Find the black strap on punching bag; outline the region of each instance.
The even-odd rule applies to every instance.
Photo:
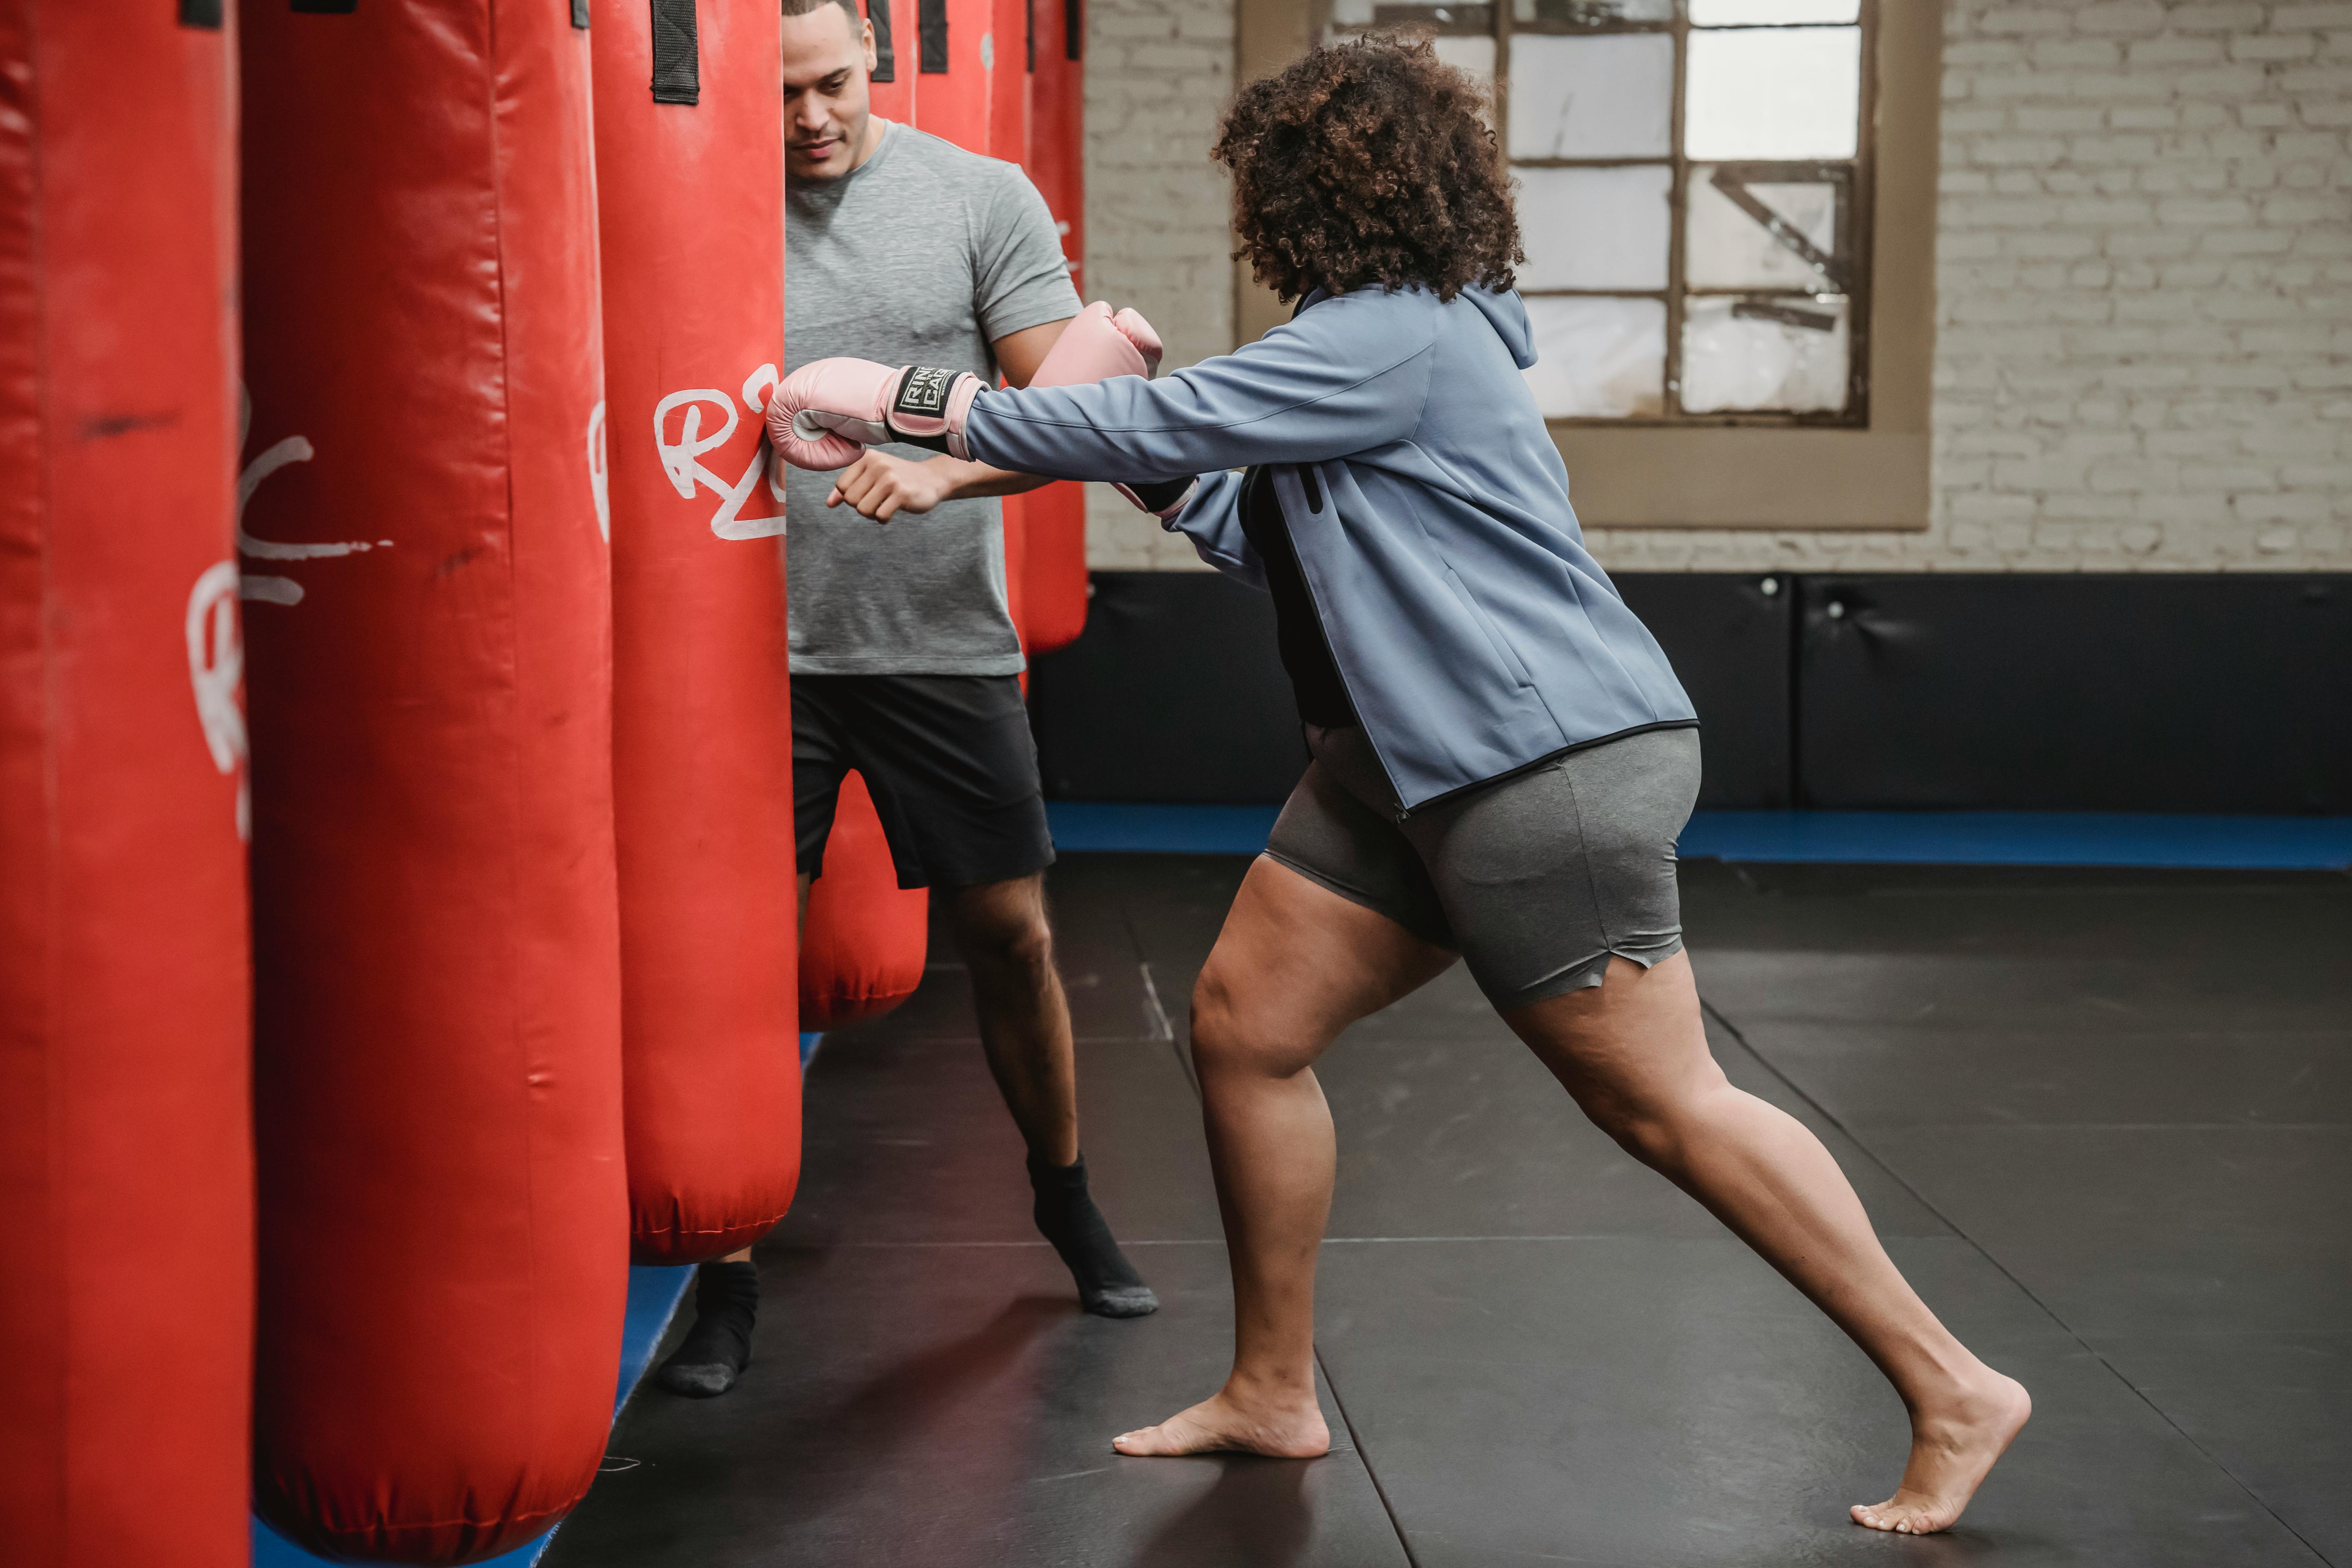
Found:
[[[887,83],[895,80],[895,58],[892,37],[889,0],[867,0],[866,14],[874,32],[877,63],[869,77],[872,81]]]
[[[949,70],[947,0],[919,0],[919,69],[924,74],[946,74]]]
[[[1064,0],[1066,47],[1066,58],[1070,60],[1080,60],[1083,57],[1084,22],[1081,0]]]
[[[695,0],[650,0],[654,67],[650,91],[654,101],[690,105],[698,103],[698,54]]]
[[[357,0],[290,0],[290,10],[297,14],[348,15],[355,13]]]
[[[570,24],[574,29],[586,30],[590,26],[589,0],[570,0]]]
[[[223,0],[179,0],[178,21],[181,26],[217,30],[222,27],[224,19]]]

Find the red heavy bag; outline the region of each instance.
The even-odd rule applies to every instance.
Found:
[[[541,1533],[581,1498],[596,1471],[611,1415],[626,1278],[612,783],[610,577],[601,527],[604,421],[587,33],[551,0],[366,0],[338,14],[264,4],[247,15],[243,50],[247,343],[253,410],[240,542],[247,574],[254,765],[257,1125],[262,1199],[254,1501],[272,1526],[326,1554],[428,1563],[474,1561]]]
[[[863,778],[854,772],[845,776],[824,858],[824,873],[813,882],[802,934],[799,1002],[802,1027],[813,1031],[837,1027],[889,1011],[909,996],[920,983],[927,957],[928,894],[925,889],[899,889],[885,836]]]
[[[247,1560],[246,1497],[252,1320],[247,952],[239,805],[245,742],[235,563],[231,556],[235,225],[231,73],[217,9],[93,5],[86,0],[5,0],[0,8],[0,1558],[38,1568],[241,1568]]]
[[[770,481],[763,413],[782,354],[783,182],[776,0],[696,0],[696,76],[655,81],[650,9],[640,0],[596,0],[593,72],[605,348],[614,637],[614,755],[622,940],[624,1094],[633,1262],[698,1263],[751,1245],[785,1214],[798,1179],[800,1105],[794,946],[796,904],[785,604],[776,549],[733,542],[782,532],[782,484]]]
[[[1074,281],[1084,292],[1084,161],[1083,17],[1080,0],[1034,0],[1034,77],[1031,84],[1028,147],[1024,164],[1055,219]],[[1075,482],[1058,482],[1024,496],[1020,576],[1024,649],[1034,654],[1053,651],[1076,640],[1085,627],[1089,584],[1087,563],[1085,489]]]
[[[865,0],[865,10],[875,35],[877,59],[869,88],[871,112],[886,119],[904,123],[913,123],[919,74],[918,0]]]

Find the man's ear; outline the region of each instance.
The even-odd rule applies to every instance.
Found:
[[[870,76],[878,67],[878,55],[874,29],[871,20],[867,19],[861,22],[861,39],[866,68]]]

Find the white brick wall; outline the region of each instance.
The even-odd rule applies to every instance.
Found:
[[[1090,0],[1087,72],[1087,297],[1136,308],[1154,323],[1168,347],[1165,368],[1173,369],[1232,349],[1234,342],[1228,184],[1208,156],[1223,106],[1232,92],[1234,56],[1234,0]],[[1088,554],[1093,566],[1113,569],[1184,568],[1199,564],[1190,546],[1101,485],[1088,495]]]
[[[1947,11],[1938,256],[1933,527],[1924,534],[1776,534],[1597,531],[1596,551],[1616,567],[2020,570],[2271,570],[2352,566],[2352,5],[2168,4],[2154,0],[1953,0]]]
[[[2352,570],[2352,4],[2170,3],[2167,0],[1950,0],[1947,6],[1932,529],[1923,533],[1772,533],[1723,531],[1594,531],[1604,563],[1622,569]],[[1230,342],[1223,184],[1204,155],[1231,74],[1231,0],[1096,0],[1089,80],[1089,251],[1095,290],[1136,302],[1169,332],[1178,363]],[[1129,517],[1103,510],[1089,542],[1097,566],[1191,564]]]

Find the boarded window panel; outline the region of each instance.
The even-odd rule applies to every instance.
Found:
[[[1691,169],[1686,200],[1685,274],[1689,286],[1701,289],[1759,288],[1826,290],[1835,287],[1822,270],[1782,242],[1712,184],[1715,168],[1701,164]],[[1826,256],[1835,254],[1837,186],[1825,183],[1749,183],[1745,188]]]
[[[1546,418],[1655,416],[1664,407],[1665,314],[1663,301],[1639,299],[1537,297],[1525,300],[1538,358],[1524,374]]]
[[[1528,260],[1517,272],[1521,289],[1663,289],[1666,285],[1670,216],[1667,198],[1673,176],[1671,167],[1663,164],[1610,168],[1519,168],[1519,219]]]
[[[1685,309],[1681,396],[1685,409],[1692,414],[1756,411],[1832,413],[1844,408],[1848,391],[1849,353],[1846,300],[1780,297],[1740,300],[1720,298],[1689,299]]]
[[[1492,36],[1474,37],[1441,35],[1432,40],[1437,58],[1448,64],[1467,72],[1483,85],[1490,84],[1495,71],[1496,44]]]
[[[1832,24],[1857,22],[1861,0],[1690,0],[1690,18],[1693,25],[1701,27],[1797,24]]]
[[[1515,0],[1513,15],[1518,26],[1545,26],[1591,27],[1626,23],[1665,23],[1673,18],[1673,0]]]
[[[1860,35],[1859,27],[1808,27],[1781,30],[1696,31],[1689,37],[1685,115],[1685,153],[1694,159],[1751,160],[1844,159],[1856,154],[1858,133]]]
[[[1654,33],[1587,36],[1530,34],[1514,38],[1510,71],[1509,142],[1512,155],[1518,159],[1664,157],[1670,153],[1675,42],[1669,34]]]

